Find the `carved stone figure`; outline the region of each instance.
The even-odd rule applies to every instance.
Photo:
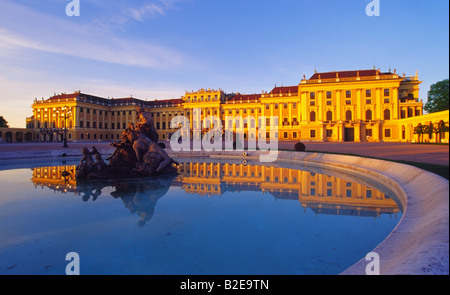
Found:
[[[151,140],[154,142],[158,143],[159,139],[159,135],[156,130],[153,119],[150,113],[146,112],[144,108],[141,107],[138,112],[139,113],[138,118],[138,122],[135,129],[138,130],[145,135]]]
[[[119,178],[142,177],[156,176],[165,174],[176,173],[178,163],[172,159],[164,149],[163,145],[158,143],[158,135],[154,127],[151,115],[142,108],[139,111],[139,121],[136,125],[129,123],[127,129],[122,133],[121,140],[110,145],[115,148],[114,153],[108,159],[109,165],[104,162],[101,155],[94,146],[91,153],[87,148],[83,148],[83,157],[76,171],[76,179],[96,179]],[[93,155],[95,159],[94,163]]]

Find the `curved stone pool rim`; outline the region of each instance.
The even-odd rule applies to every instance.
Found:
[[[372,251],[377,253],[380,258],[380,275],[449,275],[449,181],[433,173],[411,166],[384,160],[340,155],[302,152],[279,152],[277,161],[292,164],[298,163],[303,165],[322,166],[355,174],[371,179],[387,187],[395,193],[402,205],[404,212],[401,220],[391,234]],[[242,152],[216,152],[212,153],[198,152],[194,156],[226,159],[259,160],[260,152],[248,152],[245,157]],[[342,273],[342,275],[365,275],[368,262],[363,256],[359,261]],[[175,157],[192,157],[192,153],[177,153]]]

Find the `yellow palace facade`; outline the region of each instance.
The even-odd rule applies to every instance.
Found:
[[[108,99],[77,92],[70,94],[59,94],[44,100],[35,99],[33,106],[33,116],[27,119],[27,127],[34,130],[33,141],[62,141],[66,130],[68,141],[82,141],[86,140],[107,141],[118,140],[129,122],[136,122],[138,109],[143,106],[152,115],[161,140],[167,140],[175,130],[170,128],[170,121],[177,116],[184,116],[190,119],[191,129],[200,129],[204,132],[221,122],[221,128],[244,134],[244,139],[257,139],[258,133],[250,132],[262,126],[269,126],[269,118],[278,117],[278,124],[275,136],[282,141],[378,142],[400,141],[409,142],[418,141],[418,135],[414,133],[414,128],[419,124],[438,123],[441,119],[448,123],[448,111],[434,116],[428,120],[423,114],[423,102],[419,98],[419,87],[421,83],[417,74],[413,76],[399,75],[395,71],[383,72],[374,69],[367,70],[315,73],[308,79],[304,76],[298,85],[276,87],[269,92],[255,94],[227,93],[222,90],[204,89],[188,92],[179,99],[149,101],[133,98]],[[448,142],[448,133],[440,137],[443,142]]]

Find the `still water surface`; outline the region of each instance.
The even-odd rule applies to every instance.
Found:
[[[76,182],[72,176],[63,177],[62,172],[75,170],[75,164],[48,163],[45,167],[22,168],[0,171],[0,274],[65,274],[67,252],[79,253],[81,274],[123,274],[230,275],[249,274],[253,275],[274,274],[338,274],[363,257],[380,243],[395,227],[401,219],[402,211],[393,194],[379,185],[351,175],[311,167],[261,166],[257,163],[223,162],[206,159],[184,160],[179,175],[134,180],[87,183]]]

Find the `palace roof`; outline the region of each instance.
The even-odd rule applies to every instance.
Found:
[[[298,86],[283,86],[279,87],[275,87],[270,93],[271,94],[289,94],[289,93],[293,94],[297,94],[298,92]]]
[[[370,70],[364,70],[342,71],[337,71],[329,72],[317,73],[317,72],[312,76],[311,76],[310,80],[320,79],[324,79],[343,78],[355,78],[359,76],[360,77],[368,77],[380,75],[391,75],[393,74],[389,72],[385,73],[381,73],[380,70],[372,69]]]
[[[259,102],[260,99],[262,95],[260,94],[242,94],[238,93],[238,94],[228,98],[227,101],[229,103],[238,102],[242,103],[249,102]]]

